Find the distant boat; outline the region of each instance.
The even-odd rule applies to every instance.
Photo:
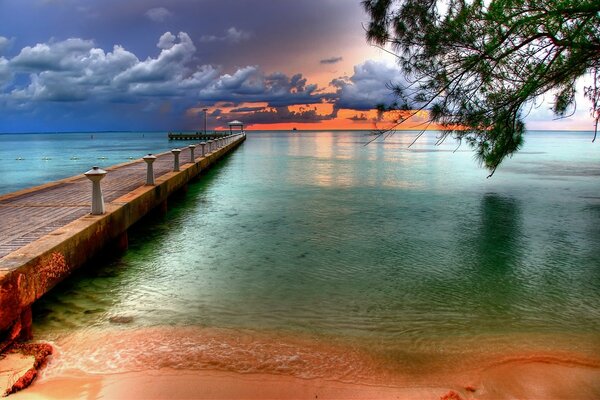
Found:
[[[294,131],[297,131],[297,128],[295,127],[294,126],[292,130]]]

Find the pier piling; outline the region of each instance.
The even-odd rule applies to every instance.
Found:
[[[190,149],[190,161],[191,163],[195,163],[195,159],[194,150],[196,146],[192,144],[187,147]]]
[[[104,200],[100,184],[100,182],[104,177],[108,173],[104,170],[103,170],[96,166],[95,165],[92,169],[83,174],[92,181],[92,198],[91,215],[101,215],[105,213],[105,209]]]
[[[179,155],[181,152],[181,150],[179,149],[172,149],[171,151],[174,156],[174,164],[173,171],[175,172],[180,171],[179,159]]]
[[[156,160],[156,156],[151,155],[153,154],[149,154],[143,157],[143,159],[147,164],[147,168],[146,185],[155,185],[153,166],[154,161]]]

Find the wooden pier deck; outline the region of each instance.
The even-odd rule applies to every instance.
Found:
[[[153,165],[156,185],[145,185],[147,165],[142,159],[107,168],[107,173],[101,184],[107,211],[102,215],[91,215],[91,182],[83,175],[72,177],[40,186],[0,196],[0,351],[7,332],[30,322],[29,306],[75,269],[103,250],[107,244],[123,237],[130,226],[156,207],[165,206],[168,197],[245,140],[244,134],[230,136],[220,147],[201,157],[200,147],[195,150],[195,159],[192,164],[189,150],[185,147],[180,155],[180,172],[173,171],[174,158],[171,152],[159,153]]]
[[[68,179],[40,187],[11,194],[0,197],[0,259],[26,245],[77,219],[90,213],[91,195],[91,182],[84,176],[77,177]],[[108,168],[109,172],[102,181],[102,186],[105,202],[109,203],[132,190],[145,184],[146,174],[146,165],[141,159],[118,167]],[[153,167],[157,178],[171,171],[173,167],[173,157],[170,152],[158,155]],[[189,159],[189,152],[182,152],[182,160]]]

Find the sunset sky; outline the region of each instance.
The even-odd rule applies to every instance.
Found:
[[[391,55],[366,43],[363,26],[368,22],[358,0],[182,0],[160,1],[138,0],[1,0],[0,5],[0,132],[99,130],[165,130],[202,129],[204,125],[204,108],[208,108],[208,129],[223,129],[228,121],[239,119],[252,129],[362,129],[386,128],[396,116],[378,122],[373,106],[393,102],[389,84],[404,82]],[[528,129],[593,129],[588,104],[582,100],[575,115],[565,120],[554,121],[546,99],[528,114]],[[425,120],[421,115],[414,123]]]

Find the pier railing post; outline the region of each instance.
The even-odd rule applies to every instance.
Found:
[[[207,143],[208,149],[208,153],[212,152],[212,145],[213,141],[212,140],[208,140]]]
[[[204,157],[206,153],[205,152],[205,148],[206,144],[207,143],[204,142],[200,143],[201,149],[201,156]]]
[[[100,182],[104,177],[108,173],[104,170],[103,170],[96,166],[91,169],[83,174],[92,182],[92,196],[91,215],[99,215],[104,214],[105,210],[103,195],[101,189]]]
[[[153,154],[149,154],[145,156],[144,155],[143,159],[147,164],[147,170],[146,185],[154,185],[155,183],[154,179],[153,164],[156,159],[156,156],[151,155]]]
[[[190,161],[191,163],[195,163],[195,159],[194,150],[196,146],[196,145],[191,144],[193,145],[189,145],[188,147],[190,150]]]
[[[171,151],[174,156],[174,164],[173,171],[180,171],[179,156],[179,155],[181,152],[181,150],[179,149],[172,149]]]

